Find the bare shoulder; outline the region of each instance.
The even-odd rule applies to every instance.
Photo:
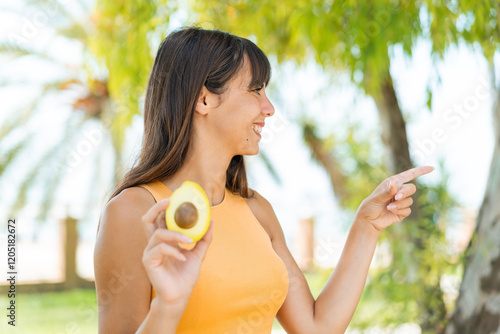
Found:
[[[250,189],[254,196],[249,198],[244,199],[254,215],[268,233],[271,240],[276,236],[282,234],[282,229],[270,202],[264,197],[254,189]]]
[[[106,248],[110,251],[115,251],[125,247],[129,250],[136,249],[144,249],[147,242],[146,234],[144,232],[141,218],[155,203],[153,196],[145,189],[141,187],[133,187],[125,189],[107,203],[101,214],[99,224],[99,229],[96,242],[96,249]],[[99,252],[94,255],[98,256]]]
[[[114,231],[114,234],[124,227],[134,230],[142,228],[140,223],[140,219],[155,202],[153,196],[145,189],[141,187],[131,187],[124,190],[110,200],[103,209],[99,221],[99,228],[97,236],[97,240],[103,237],[103,234],[110,230]]]
[[[107,217],[109,215],[120,217],[129,217],[132,215],[136,215],[144,211],[143,214],[155,203],[153,196],[145,189],[141,187],[132,187],[123,190],[116,196],[108,202],[103,211],[103,217]]]

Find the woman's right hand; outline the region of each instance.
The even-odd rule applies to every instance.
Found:
[[[165,223],[165,211],[169,204],[170,197],[154,204],[142,218],[142,220],[148,239],[148,243],[144,251],[142,261],[156,294],[156,298],[163,302],[170,304],[175,303],[187,303],[199,276],[201,265],[212,239],[213,221],[210,222],[210,226],[203,238],[198,241],[193,249],[189,250],[183,249],[179,247],[178,242],[185,243],[190,241],[181,233],[176,231],[168,230]]]

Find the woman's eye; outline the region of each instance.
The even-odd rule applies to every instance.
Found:
[[[262,85],[261,87],[259,87],[255,89],[254,89],[251,91],[255,92],[260,95],[259,93],[260,91],[263,87]]]

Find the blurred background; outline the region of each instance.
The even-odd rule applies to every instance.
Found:
[[[283,228],[289,248],[305,274],[314,297],[319,294],[338,261],[357,207],[384,178],[415,166],[432,165],[437,170],[419,179],[412,216],[382,232],[363,294],[347,333],[500,333],[500,79],[500,2],[496,0],[419,1],[409,0],[339,1],[218,1],[60,0],[4,2],[0,3],[0,243],[5,253],[0,265],[1,275],[7,276],[7,219],[16,219],[17,261],[16,327],[9,326],[5,317],[0,326],[1,333],[97,333],[97,307],[93,278],[93,250],[99,217],[117,180],[131,167],[140,149],[143,127],[143,95],[159,42],[176,28],[195,24],[210,29],[220,29],[252,40],[271,58],[272,78],[267,92],[277,111],[265,122],[258,156],[246,156],[249,184],[270,201]],[[7,280],[1,280],[0,304],[4,310],[9,304]],[[276,320],[273,333],[284,333]]]

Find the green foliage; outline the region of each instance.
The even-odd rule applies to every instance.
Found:
[[[280,63],[290,59],[302,64],[312,58],[328,72],[332,68],[344,70],[351,74],[351,79],[370,95],[377,94],[380,83],[387,75],[390,64],[390,48],[395,45],[400,45],[409,56],[419,37],[429,36],[433,43],[433,52],[441,56],[449,45],[457,42],[458,36],[455,24],[458,14],[457,10],[451,3],[440,1],[399,0],[391,1],[383,0],[366,2],[352,1],[274,1],[210,0],[198,1],[192,0],[190,3],[195,12],[199,13],[198,22],[214,21],[218,28],[241,35],[255,37],[263,50],[269,54],[275,56]]]
[[[489,62],[493,63],[493,57],[496,51],[500,50],[500,2],[497,0],[460,0],[459,14],[457,18],[457,22],[461,33],[461,37],[470,44],[479,44],[484,55]]]

